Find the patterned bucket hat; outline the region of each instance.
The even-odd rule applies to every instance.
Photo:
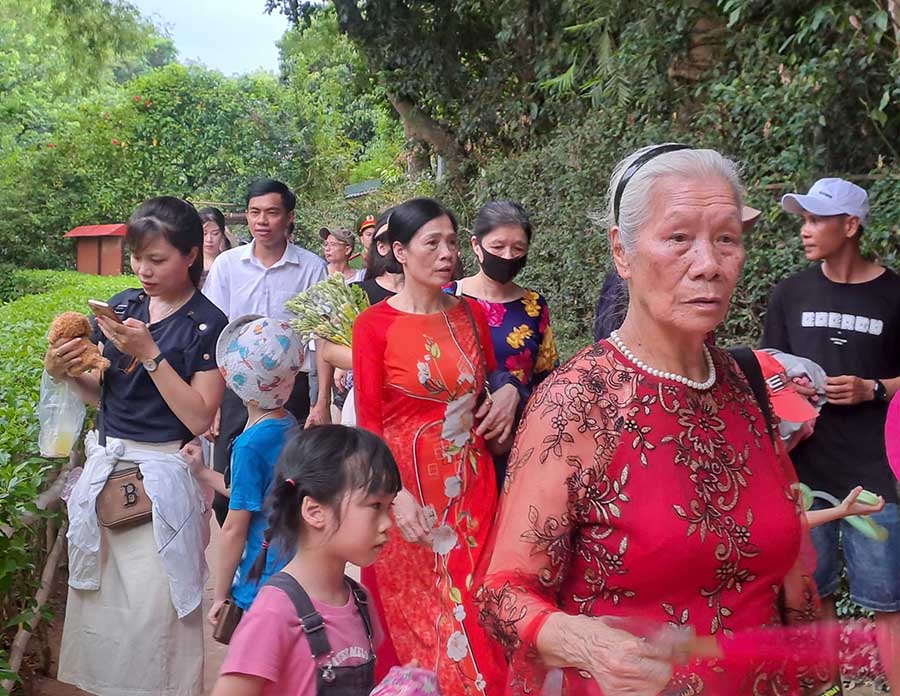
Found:
[[[217,342],[216,355],[218,366],[228,387],[246,403],[254,402],[263,409],[274,409],[283,406],[290,397],[296,375],[302,365],[303,351],[298,338],[287,322],[257,315],[245,315],[229,323],[222,332]]]

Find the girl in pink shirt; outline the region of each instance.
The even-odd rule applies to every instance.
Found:
[[[213,696],[308,696],[312,695],[367,696],[374,687],[374,651],[383,636],[374,611],[367,608],[365,591],[343,575],[347,562],[363,567],[373,564],[386,542],[391,525],[390,506],[401,485],[397,465],[383,440],[366,431],[329,424],[304,431],[289,440],[277,464],[273,487],[267,502],[270,512],[263,551],[253,571],[262,570],[270,543],[283,552],[294,551],[293,560],[260,591],[234,633]]]

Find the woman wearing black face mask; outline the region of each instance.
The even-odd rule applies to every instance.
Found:
[[[532,234],[532,228],[526,211],[518,204],[508,201],[492,201],[482,207],[475,220],[471,243],[480,268],[478,273],[449,284],[447,292],[477,298],[486,312],[498,365],[513,374],[529,392],[558,365],[558,354],[550,322],[548,304],[538,292],[518,286],[513,279],[525,265]],[[505,479],[506,455],[494,455],[498,484]]]

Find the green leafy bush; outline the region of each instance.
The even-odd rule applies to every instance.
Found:
[[[517,199],[533,214],[537,233],[522,280],[547,295],[564,355],[591,341],[593,306],[609,260],[605,228],[598,223],[610,174],[617,161],[632,150],[650,143],[672,141],[716,149],[742,163],[748,203],[762,210],[764,215],[746,241],[748,261],[720,340],[725,343],[754,343],[758,338],[767,300],[776,282],[805,264],[799,244],[799,219],[782,212],[778,203],[783,192],[805,190],[820,176],[842,176],[856,181],[869,190],[873,212],[864,239],[865,250],[896,270],[900,255],[900,113],[900,60],[883,3],[800,0],[776,5],[755,0],[660,3],[642,9],[640,22],[634,21],[634,6],[620,0],[571,4],[579,23],[568,27],[562,47],[570,68],[543,83],[563,115],[553,133],[525,152],[488,153],[475,176],[453,182],[440,193],[469,221],[479,205],[492,198]],[[580,99],[582,112],[570,102]]]
[[[33,612],[32,602],[42,562],[43,532],[42,525],[25,526],[21,521],[25,512],[34,512],[33,501],[45,483],[46,477],[60,462],[40,458],[37,445],[39,427],[35,411],[38,400],[43,357],[47,344],[47,332],[54,315],[69,310],[88,312],[85,302],[88,298],[106,298],[133,284],[135,280],[122,277],[99,277],[70,272],[40,271],[14,271],[3,275],[4,287],[43,288],[47,291],[24,296],[0,306],[0,324],[5,328],[0,335],[0,510],[0,678],[4,678],[8,642],[18,625],[30,619]]]

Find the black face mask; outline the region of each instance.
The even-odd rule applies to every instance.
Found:
[[[527,260],[527,253],[520,257],[509,259],[498,256],[490,253],[482,245],[483,259],[481,266],[484,273],[490,278],[498,283],[505,284],[512,280],[526,264]]]

